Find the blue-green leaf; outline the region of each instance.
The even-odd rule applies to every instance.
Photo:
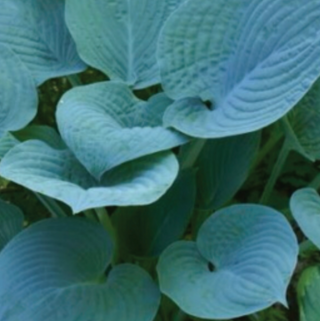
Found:
[[[125,321],[129,320],[138,321],[152,321],[158,307],[160,298],[159,291],[147,273],[138,267],[130,264],[118,265],[106,277],[105,272],[111,261],[113,248],[110,238],[102,226],[94,222],[78,218],[65,218],[63,219],[49,219],[36,223],[13,239],[0,254],[0,319],[8,321],[86,321],[90,320],[99,321]]]
[[[316,190],[312,188],[302,188],[304,189],[297,190],[292,196],[290,200],[290,208],[293,216],[304,234],[308,238],[320,249],[320,198]]]
[[[169,149],[187,142],[187,137],[173,130],[162,127],[162,117],[165,109],[171,101],[163,94],[158,94],[147,102],[137,99],[126,85],[110,82],[104,82],[75,88],[67,92],[61,99],[57,113],[57,119],[59,130],[63,139],[76,156],[92,175],[98,179],[107,171],[119,165],[137,158]]]
[[[187,134],[198,137],[211,138],[234,135],[253,131],[261,128],[279,119],[291,109],[303,96],[320,75],[320,0],[311,1],[297,0],[229,0],[227,6],[225,0],[189,0],[182,4],[167,20],[161,32],[158,49],[159,64],[163,87],[168,96],[177,100],[168,110],[165,116],[165,122]],[[208,110],[201,101],[212,101],[212,110]]]
[[[279,212],[264,206],[247,204],[249,205],[236,205],[220,210],[210,217],[201,227],[196,242],[181,241],[174,243],[162,253],[157,267],[161,291],[174,301],[187,313],[198,317],[212,319],[227,319],[250,314],[263,309],[278,301],[286,305],[285,293],[297,261],[298,246],[295,234],[287,221]]]
[[[29,140],[40,140],[51,146],[52,148],[59,149],[64,149],[67,147],[61,139],[57,132],[54,128],[44,125],[31,125],[27,127],[26,127],[19,131],[12,133],[14,137],[18,139],[21,143],[22,142]]]
[[[215,210],[231,199],[244,182],[248,175],[249,169],[259,147],[260,137],[260,131],[247,134],[217,139],[208,140],[202,150],[195,165],[198,169],[197,174],[197,208],[211,211]]]
[[[159,32],[168,16],[185,0],[164,0],[160,1],[148,0],[97,0],[93,1],[89,0],[67,0],[66,5],[66,20],[72,34],[76,41],[81,57],[90,65],[104,72],[113,80],[120,80],[135,88],[144,88],[160,82],[159,72],[156,57],[156,48]]]
[[[24,218],[23,214],[19,208],[13,205],[0,200],[0,252],[4,248],[7,243],[17,234],[22,231]]]
[[[320,291],[320,266],[312,266],[304,270],[300,277],[297,289],[297,297],[299,306],[300,314],[300,321],[319,321],[320,309],[319,301]]]
[[[0,137],[4,135],[8,131],[20,129],[28,124],[33,119],[36,114],[38,101],[36,87],[29,71],[14,53],[4,45],[0,44],[0,86],[1,90],[0,101]]]
[[[90,175],[68,149],[55,149],[41,141],[31,140],[20,144],[9,151],[2,160],[0,164],[0,175],[29,189],[46,195],[59,200],[69,205],[75,213],[91,208],[115,205],[124,206],[149,204],[161,197],[172,184],[177,175],[179,166],[175,156],[170,152],[157,153],[119,166],[105,173],[99,181]]]
[[[66,75],[79,72],[86,68],[85,64],[81,61],[77,53],[75,45],[66,26],[64,19],[64,12],[65,0],[1,0],[0,27],[0,42],[11,48],[21,59],[31,71],[37,84],[40,84],[50,78]]]
[[[0,159],[3,158],[6,153],[12,148],[20,142],[10,133],[8,131],[4,136],[0,137]]]
[[[157,256],[169,245],[181,237],[185,230],[188,224],[193,211],[195,196],[195,173],[192,169],[185,172],[182,172],[175,182],[162,198],[150,205],[142,207],[120,207],[113,215],[113,220],[117,233],[122,251],[137,256]]]
[[[287,130],[288,138],[291,138],[292,146],[295,150],[303,155],[312,161],[320,158],[320,125],[319,127],[320,119],[320,80],[317,81],[310,90],[288,115],[288,121],[292,130]]]

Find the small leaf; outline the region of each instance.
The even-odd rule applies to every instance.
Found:
[[[297,296],[299,305],[300,313],[300,321],[318,321],[320,313],[320,308],[318,299],[320,295],[320,270],[319,266],[312,266],[305,269],[300,277],[297,289]]]
[[[173,130],[167,129],[162,126],[162,117],[165,109],[171,101],[163,94],[158,94],[146,102],[137,99],[126,85],[110,82],[103,82],[96,84],[75,88],[67,92],[62,98],[58,106],[57,119],[59,130],[63,139],[76,156],[92,175],[98,179],[107,171],[119,165],[137,158],[176,147],[187,142],[187,137]]]
[[[249,169],[259,147],[260,137],[260,131],[247,134],[218,139],[208,140],[202,150],[195,165],[198,169],[197,174],[197,196],[198,202],[197,207],[202,210],[209,211],[215,210],[231,199],[242,185],[247,177]]]
[[[89,0],[66,0],[66,21],[75,40],[81,56],[88,64],[102,71],[108,75],[111,80],[120,80],[137,89],[148,87],[160,82],[158,66],[156,59],[156,48],[159,32],[168,16],[185,0],[164,0],[160,1],[148,0],[97,0],[93,1]]]
[[[179,177],[167,192],[157,201],[150,205],[142,207],[120,207],[113,215],[113,220],[119,239],[120,244],[125,252],[129,253],[136,256],[157,256],[169,245],[182,236],[187,226],[193,211],[195,196],[195,173],[192,171],[181,172]]]
[[[27,0],[1,0],[0,30],[0,43],[4,44],[14,51],[31,71],[35,80],[38,85],[42,83],[47,79],[79,72],[86,68],[85,64],[81,61],[77,53],[75,45],[66,26],[64,19],[64,12],[65,0]]]
[[[185,2],[168,18],[160,35],[158,49],[158,58],[163,88],[168,96],[176,100],[168,109],[165,115],[165,123],[191,136],[206,138],[215,138],[251,132],[263,128],[285,115],[304,95],[320,75],[320,10],[319,1],[289,0],[229,0],[227,6],[225,0],[190,0]],[[210,111],[202,101],[211,101]]]
[[[290,203],[290,208],[293,216],[304,234],[308,238],[320,249],[320,198],[316,190],[312,188],[303,188],[298,190],[291,196]]]
[[[196,242],[180,241],[172,244],[162,253],[157,267],[161,291],[175,301],[183,311],[197,317],[209,319],[228,319],[247,315],[269,307],[276,302],[280,302],[286,305],[285,293],[297,261],[298,245],[294,232],[287,221],[279,212],[264,206],[247,204],[249,205],[237,205],[222,209],[210,217],[201,227]]]
[[[8,152],[0,163],[0,175],[31,190],[38,192],[59,200],[69,205],[75,213],[91,208],[115,205],[124,206],[149,204],[161,197],[172,184],[178,174],[178,163],[174,155],[170,152],[157,153],[119,166],[110,171],[106,172],[99,182],[91,176],[68,149],[55,149],[41,141],[31,140],[18,145]]]
[[[0,252],[4,248],[7,243],[17,234],[22,231],[24,218],[23,214],[19,208],[11,204],[7,203],[0,199]]]
[[[36,115],[38,100],[36,87],[29,71],[16,55],[4,45],[0,44],[0,85],[1,89],[0,102],[0,137],[4,136],[7,131],[16,130],[20,129],[27,125],[34,117]],[[1,20],[1,14],[0,16],[0,22]]]
[[[100,321],[129,320],[138,321],[142,320],[149,321],[153,320],[159,304],[160,295],[158,290],[147,273],[138,267],[130,264],[119,265],[112,269],[107,278],[105,272],[111,261],[113,247],[109,236],[100,224],[84,219],[71,217],[60,219],[49,219],[36,223],[13,239],[0,254],[0,296],[1,300],[0,313],[0,319],[8,321],[86,321],[91,320]]]
[[[309,91],[287,116],[292,130],[290,133],[293,137],[291,137],[293,148],[304,156],[312,161],[320,158],[320,129],[319,125],[320,121],[320,78],[312,87]]]

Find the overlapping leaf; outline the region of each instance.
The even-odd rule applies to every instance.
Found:
[[[290,200],[290,208],[293,215],[299,226],[307,238],[308,237],[320,250],[320,198],[316,190],[312,188],[304,188],[295,192],[292,196]]]
[[[7,131],[20,129],[28,124],[36,114],[38,101],[36,87],[29,71],[15,54],[5,46],[0,44],[0,86],[1,90],[0,101],[0,137],[4,135]]]
[[[13,205],[0,200],[0,252],[4,248],[7,243],[17,234],[22,230],[24,217],[23,214],[19,208]]]
[[[158,51],[159,63],[162,81],[166,93],[177,101],[167,111],[165,117],[166,124],[175,127],[183,132],[197,137],[210,138],[227,136],[249,132],[262,128],[280,118],[290,110],[303,96],[320,75],[320,0],[311,1],[297,0],[230,0],[227,6],[224,0],[210,1],[189,0],[180,6],[168,19],[160,36]],[[211,101],[212,106],[210,111],[201,101]]]
[[[277,302],[286,303],[285,292],[297,261],[298,247],[296,237],[289,224],[281,214],[270,208],[262,206],[250,205],[236,205],[218,211],[203,224],[199,232],[196,242],[181,241],[174,243],[163,252],[157,268],[160,282],[161,291],[173,300],[187,313],[201,318],[214,319],[228,319],[245,315],[261,310]]]
[[[6,153],[12,148],[20,142],[10,133],[8,131],[5,135],[0,138],[0,159],[3,158]]]
[[[106,278],[105,272],[110,263],[112,255],[112,244],[110,238],[101,225],[84,219],[66,218],[62,219],[50,219],[36,223],[13,239],[0,254],[0,319],[8,321],[85,321],[89,320],[102,321],[128,321],[152,321],[159,304],[160,295],[158,290],[148,275],[139,267],[129,264],[119,265],[111,270]]]
[[[320,125],[319,127],[320,119],[320,80],[317,81],[310,90],[292,111],[288,115],[288,121],[291,128],[288,129],[292,144],[292,147],[306,157],[313,161],[320,158]]]
[[[251,164],[259,147],[260,137],[260,132],[256,132],[247,134],[218,139],[208,140],[202,150],[198,158],[196,165],[198,169],[197,174],[197,197],[198,201],[197,208],[204,210],[215,210],[231,199],[243,183],[247,176]]]
[[[64,19],[64,11],[65,1],[63,0],[3,0],[1,1],[0,24],[0,43],[4,44],[11,48],[21,59],[32,72],[34,79],[38,85],[50,78],[75,73],[83,70],[87,67],[80,59],[77,53],[75,45],[66,26]]]
[[[66,21],[75,40],[81,56],[88,64],[106,73],[111,79],[120,80],[136,88],[144,88],[160,82],[159,72],[156,57],[156,48],[159,32],[168,16],[185,0],[164,0],[160,1],[148,0],[98,0],[94,1],[88,0],[67,0],[66,5]]]
[[[162,117],[165,109],[171,101],[163,94],[157,95],[147,102],[143,102],[135,97],[126,85],[110,82],[105,82],[72,89],[65,94],[60,101],[57,113],[57,121],[61,135],[66,143],[76,156],[92,175],[98,179],[107,171],[128,161],[153,153],[170,149],[188,141],[185,136],[175,131],[162,127]]]
[[[119,166],[105,173],[99,182],[90,175],[68,149],[55,149],[40,141],[32,140],[20,144],[9,151],[2,160],[0,164],[0,175],[32,190],[57,199],[69,205],[75,213],[91,208],[113,205],[142,205],[154,202],[166,192],[176,178],[178,170],[178,163],[174,155],[170,152],[157,153]]]
[[[181,237],[185,230],[192,214],[195,200],[195,171],[189,170],[185,172],[182,172],[175,182],[162,198],[150,205],[142,207],[120,207],[113,215],[113,220],[122,250],[126,253],[138,256],[157,256],[169,245]]]
[[[23,142],[29,140],[40,140],[44,142],[53,148],[58,149],[64,149],[67,147],[61,139],[57,132],[54,128],[44,125],[32,125],[27,127],[26,127],[19,131],[13,133],[13,135],[18,141]]]
[[[297,290],[298,300],[300,312],[300,321],[318,321],[320,313],[320,307],[318,299],[320,295],[320,270],[319,266],[310,267],[303,271],[299,281]]]

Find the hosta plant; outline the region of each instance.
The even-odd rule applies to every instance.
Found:
[[[310,162],[320,157],[320,79],[320,0],[160,0],[2,0],[0,6],[0,170],[2,199],[0,203],[0,321],[152,321],[216,319],[264,320],[263,310],[273,306],[269,315],[280,319],[293,304],[292,293],[297,292],[302,321],[317,321],[320,313],[314,299],[320,292],[320,269],[316,266],[304,271],[296,291],[295,283],[287,290],[297,265],[301,235],[295,233],[290,210],[272,203],[276,183],[289,152],[298,152]],[[315,191],[309,188],[300,191],[291,198],[291,211],[302,230],[319,248],[320,202]],[[17,186],[34,194],[38,201],[32,210],[37,211],[41,204],[47,209],[45,219],[36,212],[33,219],[16,206],[15,201],[7,202],[6,191]],[[284,138],[283,145],[266,186],[255,194],[254,177],[270,151]],[[59,97],[52,114],[39,91],[52,81],[70,82],[71,88],[53,86]],[[50,126],[42,120],[43,112],[53,118]],[[318,189],[320,180],[317,176],[310,186]]]

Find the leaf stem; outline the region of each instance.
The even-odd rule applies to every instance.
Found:
[[[270,138],[260,151],[250,170],[252,174],[253,170],[258,167],[265,158],[268,153],[273,149],[283,136],[283,132],[279,132],[281,131],[278,132],[270,137]]]
[[[118,261],[119,257],[118,248],[118,243],[117,234],[115,229],[112,223],[109,215],[106,209],[102,207],[100,208],[95,208],[94,210],[100,222],[110,236],[114,245],[113,265],[115,265]]]
[[[182,146],[181,152],[179,156],[180,166],[181,170],[184,170],[192,167],[196,161],[200,153],[206,142],[206,139],[195,139],[183,147]]]
[[[314,189],[318,190],[320,187],[320,173],[318,173],[313,180],[309,183],[308,187],[314,188]]]
[[[39,200],[46,208],[50,213],[51,213],[52,217],[57,218],[67,217],[68,216],[65,212],[55,200],[51,198],[46,196],[39,193],[34,192],[35,195]]]
[[[260,203],[262,204],[266,204],[267,203],[269,199],[275,184],[281,172],[283,165],[284,165],[288,155],[291,150],[291,145],[288,140],[287,138],[284,142],[280,152],[277,160],[274,166],[270,177],[260,199]]]
[[[183,311],[180,309],[179,309],[174,318],[174,321],[185,321],[187,318],[187,314]]]
[[[73,87],[81,86],[82,84],[82,82],[78,74],[74,74],[67,76],[67,78],[68,80],[72,86]]]

